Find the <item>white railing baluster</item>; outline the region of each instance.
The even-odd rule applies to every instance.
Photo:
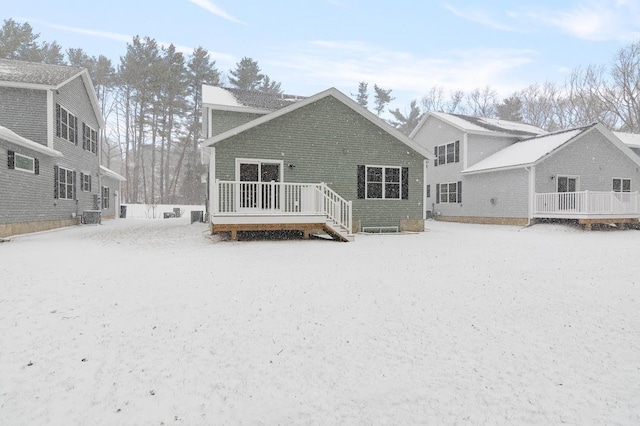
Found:
[[[543,216],[551,216],[555,214],[559,217],[575,215],[610,215],[614,216],[627,215],[634,217],[640,216],[640,200],[638,192],[612,192],[590,191],[582,191],[580,192],[546,193],[536,193],[534,199],[534,215]]]

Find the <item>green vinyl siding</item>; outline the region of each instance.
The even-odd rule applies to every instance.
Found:
[[[353,218],[364,226],[399,226],[400,219],[423,219],[423,157],[405,144],[330,95],[317,101],[215,144],[216,178],[223,180],[235,180],[235,158],[249,158],[284,161],[284,182],[306,182],[313,183],[324,182],[345,199],[353,201]],[[366,200],[357,198],[357,165],[373,165],[403,167],[409,167],[409,199]]]
[[[208,136],[210,137],[218,135],[238,126],[242,125],[262,116],[264,114],[259,114],[239,112],[212,110],[210,118],[212,122],[212,134]]]

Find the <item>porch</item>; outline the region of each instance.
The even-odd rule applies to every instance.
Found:
[[[325,232],[335,239],[342,241],[352,241],[352,202],[344,199],[324,183],[290,183],[286,182],[226,181],[216,180],[212,196],[211,223],[213,232],[230,232],[232,239],[237,239],[237,232],[245,231],[298,230],[307,238],[312,234]]]
[[[577,219],[579,223],[584,224],[588,229],[592,224],[601,223],[614,223],[618,224],[629,223],[636,223],[640,217],[640,198],[638,192],[611,192],[589,191],[574,192],[534,193],[533,218],[564,219]]]

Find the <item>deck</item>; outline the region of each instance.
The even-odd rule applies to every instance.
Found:
[[[312,234],[324,232],[340,241],[353,241],[352,224],[352,203],[344,199],[323,183],[301,183],[222,181],[218,180],[215,184],[211,216],[212,232],[230,232],[232,239],[236,239],[238,232],[249,231],[293,230],[302,232],[306,239]]]
[[[581,191],[577,192],[536,193],[534,201],[533,218],[562,219],[577,219],[579,223],[589,227],[593,224],[600,223],[612,223],[621,224],[638,222],[640,215],[640,198],[638,192],[615,192]]]

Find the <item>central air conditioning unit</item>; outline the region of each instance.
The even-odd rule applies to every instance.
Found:
[[[97,210],[85,210],[83,213],[82,219],[82,223],[85,224],[90,224],[94,225],[101,224],[101,211]]]

